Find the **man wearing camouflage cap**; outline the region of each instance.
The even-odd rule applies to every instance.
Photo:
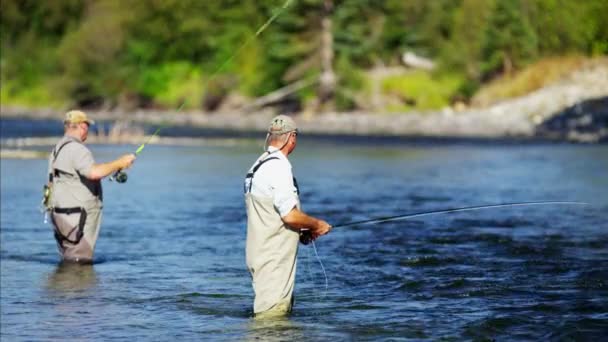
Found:
[[[310,216],[300,210],[299,190],[287,156],[296,148],[298,130],[292,118],[281,114],[272,120],[267,132],[265,151],[250,168],[245,179],[244,188],[247,216],[247,234],[246,253],[247,265],[252,277],[252,283],[255,295],[254,304],[254,314],[256,318],[282,316],[287,314],[292,310],[296,270],[296,261],[299,239],[306,243],[306,238],[314,239],[329,232],[331,227],[326,221]]]
[[[101,179],[119,170],[129,168],[135,160],[135,155],[127,154],[111,162],[98,164],[94,161],[92,153],[84,144],[87,138],[90,125],[94,124],[83,111],[72,110],[66,113],[64,121],[64,130],[65,134],[57,144],[49,156],[48,163],[48,186],[50,190],[49,195],[45,200],[54,228],[54,233],[60,254],[65,261],[88,263],[92,262],[94,250],[100,227],[102,212],[102,194]]]

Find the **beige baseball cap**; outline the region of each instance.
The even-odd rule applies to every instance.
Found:
[[[268,133],[273,134],[282,134],[291,132],[298,131],[295,121],[290,117],[286,115],[279,115],[273,118],[268,129]]]
[[[84,112],[77,110],[68,111],[65,115],[64,123],[80,123],[85,122],[91,125],[95,124],[95,121],[88,118],[86,114]]]

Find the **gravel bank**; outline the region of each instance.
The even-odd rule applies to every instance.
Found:
[[[381,114],[354,112],[344,113],[327,113],[311,116],[297,115],[296,119],[304,132],[317,134],[348,135],[381,135],[427,137],[485,138],[532,138],[536,137],[583,142],[600,142],[608,139],[608,128],[604,117],[607,111],[601,106],[583,106],[588,102],[608,97],[608,59],[587,66],[558,82],[522,97],[501,102],[485,108],[472,108],[459,111],[449,108],[434,112],[391,114]],[[208,114],[201,112],[143,111],[139,110],[134,112],[90,112],[91,116],[97,120],[128,120],[134,123],[138,123],[192,126],[221,130],[247,132],[263,131],[273,115],[272,111],[251,113],[222,113]],[[580,108],[572,114],[585,117],[588,122],[583,136],[577,133],[577,127],[560,126],[560,134],[546,131],[554,126],[545,124],[558,115],[564,116],[569,108]],[[1,112],[2,117],[52,118],[61,119],[62,113],[50,110],[35,111],[27,109],[2,107]],[[581,109],[589,108],[590,112],[581,114]]]

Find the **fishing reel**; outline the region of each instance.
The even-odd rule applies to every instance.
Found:
[[[306,229],[301,229],[303,230],[300,230],[299,240],[303,245],[307,245],[311,243],[313,240],[312,234],[310,230]]]
[[[127,181],[128,177],[127,173],[121,170],[117,170],[110,178],[109,177],[110,181],[114,181],[114,180],[118,183],[124,183]]]

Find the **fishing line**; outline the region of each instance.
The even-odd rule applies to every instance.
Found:
[[[306,268],[308,276],[308,280],[312,285],[313,283],[312,297],[317,297],[317,301],[319,299],[316,295],[314,290],[315,286],[314,287],[315,281],[311,267],[311,262],[312,258],[311,256],[311,252],[309,248],[306,248]]]
[[[325,289],[323,294],[323,298],[325,298],[327,296],[328,288],[328,278],[323,264],[320,258],[317,249],[313,239],[312,243],[313,249],[315,253],[315,255],[320,265],[324,275],[325,281]]]
[[[232,55],[221,64],[211,75],[204,84],[205,90],[210,83],[219,73],[219,72],[235,58],[243,48],[249,44],[253,39],[257,37],[279,16],[287,9],[293,0],[286,0],[279,10],[274,13],[259,29],[235,50]],[[149,137],[147,141],[140,145],[134,154],[137,156],[142,152],[146,144],[150,142],[153,137],[158,135],[161,129],[167,127],[169,124],[163,124]],[[119,183],[125,183],[128,177],[126,173],[120,169],[115,172],[109,179],[111,181],[115,180]],[[183,108],[187,101],[185,98],[175,112],[178,113]]]
[[[470,206],[466,207],[454,208],[415,213],[392,216],[382,217],[344,223],[332,226],[332,228],[341,228],[359,225],[383,223],[384,222],[403,220],[416,217],[420,217],[447,213],[469,211],[492,208],[541,205],[589,205],[589,203],[572,201],[533,201],[529,202],[522,202],[506,203],[487,205]]]
[[[374,224],[392,221],[402,220],[411,218],[456,212],[471,211],[492,208],[541,205],[589,205],[589,203],[572,201],[531,201],[529,202],[519,202],[472,206],[446,209],[415,213],[391,216],[375,218],[371,219],[344,223],[332,226],[332,228],[341,228],[359,225]],[[323,296],[326,297],[328,289],[328,278],[323,264],[318,254],[314,240],[311,240],[314,252],[323,272],[325,279],[325,292]]]
[[[127,181],[128,177],[127,173],[125,172],[121,169],[119,169],[113,174],[109,177],[110,182],[111,181],[115,181],[114,180],[119,183],[124,183]],[[137,156],[142,152],[146,145],[147,144],[156,136],[157,136],[161,129],[167,126],[167,124],[163,124],[150,136],[148,138],[145,142],[140,145],[134,153],[135,156]],[[183,103],[178,110],[179,111],[183,105]]]
[[[313,278],[312,273],[310,266],[310,260],[311,258],[309,249],[306,249],[306,265],[308,276],[308,280],[311,282],[313,282]]]
[[[256,31],[254,35],[249,37],[243,44],[237,48],[233,54],[218,67],[206,82],[207,85],[216,77],[218,73],[236,57],[241,50],[249,44],[252,40],[260,35],[270,24],[288,8],[292,0],[287,0],[279,10],[272,16]]]
[[[312,295],[317,301],[321,301],[322,299],[326,298],[328,290],[328,277],[324,266],[319,255],[315,244],[312,240],[312,249],[314,250],[315,256],[317,260],[321,267],[324,276],[325,282],[325,288],[324,292],[322,296],[317,295],[314,276],[310,266],[311,263],[310,248],[307,248],[306,261],[306,265],[308,276],[308,280],[313,284]]]

